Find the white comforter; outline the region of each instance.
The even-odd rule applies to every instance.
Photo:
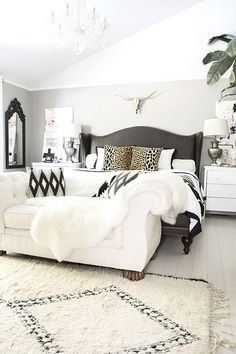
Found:
[[[159,171],[141,175],[135,180],[122,189],[111,199],[106,199],[86,197],[63,197],[43,198],[45,200],[38,202],[45,206],[34,217],[31,228],[31,233],[34,240],[37,244],[50,249],[58,261],[64,260],[70,253],[73,249],[93,247],[112,234],[112,229],[120,225],[128,215],[129,211],[129,203],[141,193],[146,193],[148,199],[151,192],[156,198],[150,198],[150,212],[156,215],[160,215],[164,221],[174,224],[178,214],[186,211],[186,188],[182,178],[169,172],[163,171]],[[27,203],[37,203],[32,200]],[[138,205],[137,208],[142,208],[142,205]]]

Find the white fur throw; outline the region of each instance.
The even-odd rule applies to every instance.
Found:
[[[119,207],[112,200],[86,197],[59,197],[54,199],[50,199],[34,217],[31,228],[31,233],[35,242],[44,247],[50,248],[57,260],[62,261],[68,256],[73,249],[94,247],[105,238],[106,238],[114,227],[120,224],[128,212],[127,208],[123,205],[119,203]]]
[[[112,235],[112,229],[120,225],[128,214],[130,201],[138,197],[140,193],[146,193],[148,200],[150,199],[150,212],[156,215],[160,215],[164,221],[174,224],[178,214],[185,211],[186,199],[186,190],[185,185],[181,177],[175,175],[170,172],[163,171],[144,174],[123,188],[111,199],[107,199],[84,197],[59,197],[49,200],[36,215],[33,220],[31,228],[31,234],[36,243],[46,248],[50,248],[57,260],[61,261],[67,257],[73,249],[82,248],[94,247],[109,235]],[[137,203],[137,208],[142,208],[141,204]],[[155,198],[148,198],[152,194]]]
[[[161,215],[162,220],[170,224],[175,224],[178,214],[182,213],[186,211],[187,199],[187,189],[182,177],[175,175],[171,172],[167,171],[159,171],[155,172],[151,172],[142,174],[137,178],[133,181],[123,188],[120,188],[113,198],[117,200],[120,200],[124,203],[129,203],[129,200],[136,197],[141,193],[150,193],[155,195],[155,203],[150,204],[150,212],[155,215]]]

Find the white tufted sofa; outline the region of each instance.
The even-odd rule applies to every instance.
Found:
[[[130,200],[130,210],[128,215],[120,226],[115,228],[110,236],[95,247],[84,249],[74,249],[66,260],[66,261],[110,267],[126,270],[141,272],[145,267],[159,245],[161,234],[161,228],[160,217],[151,214],[150,209],[152,202],[152,196],[142,193],[137,197]],[[50,258],[55,258],[49,249],[43,248],[36,244],[32,238],[30,232],[31,222],[41,206],[26,205],[27,195],[27,174],[23,172],[0,173],[0,247],[1,253],[10,252],[43,257]],[[111,173],[107,172],[96,173],[96,177],[91,173],[83,173],[80,171],[74,171],[66,175],[65,173],[66,191],[66,195],[87,196],[93,195],[104,180],[108,178],[107,173],[111,178]]]

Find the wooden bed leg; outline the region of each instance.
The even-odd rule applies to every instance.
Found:
[[[4,251],[0,250],[0,256],[7,254],[6,253],[6,251]]]
[[[145,276],[145,272],[141,271],[143,272],[131,271],[127,270],[123,270],[123,277],[128,279],[132,281],[137,281],[142,280]]]
[[[182,239],[181,239],[184,246],[184,249],[183,250],[185,254],[188,254],[190,250],[190,246],[192,243],[193,239],[191,237],[187,236],[183,236]]]

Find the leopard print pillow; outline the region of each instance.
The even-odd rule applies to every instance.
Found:
[[[132,157],[130,169],[134,170],[158,171],[158,163],[160,156],[162,148],[157,148],[141,147],[133,146],[132,151]]]
[[[129,170],[132,156],[132,148],[131,146],[119,147],[115,146],[105,145],[104,148],[104,158],[103,169],[106,170]]]

